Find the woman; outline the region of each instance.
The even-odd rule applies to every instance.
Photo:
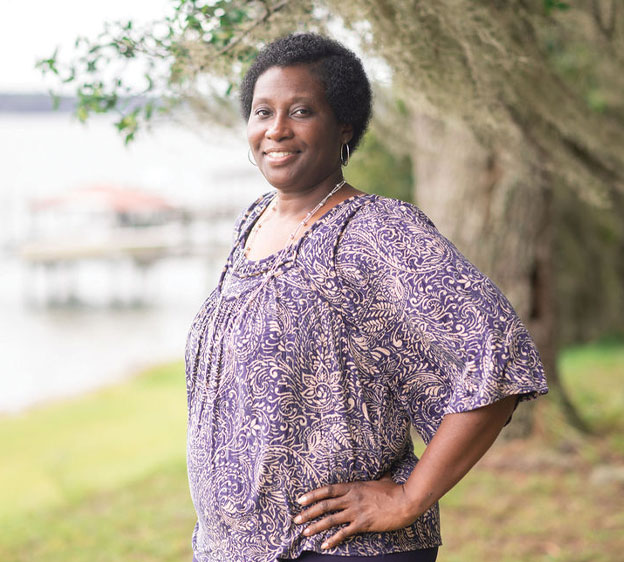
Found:
[[[261,52],[243,80],[241,98],[252,159],[274,190],[262,195],[236,220],[233,246],[217,286],[195,318],[187,344],[188,436],[188,467],[191,495],[199,518],[192,538],[195,561],[358,560],[434,561],[440,541],[437,500],[466,474],[493,442],[519,402],[547,392],[541,363],[532,341],[503,294],[447,241],[420,210],[408,203],[360,191],[344,182],[342,172],[365,130],[370,116],[371,89],[358,57],[341,45],[318,35],[302,33],[277,40]],[[428,445],[420,461],[415,457],[409,431],[411,423]]]

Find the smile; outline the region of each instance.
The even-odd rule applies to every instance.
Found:
[[[266,152],[264,153],[267,158],[274,160],[279,160],[284,159],[290,156],[292,156],[298,153],[298,151],[269,151],[271,152]]]

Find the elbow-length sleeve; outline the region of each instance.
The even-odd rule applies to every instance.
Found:
[[[507,396],[518,395],[521,401],[534,398],[548,391],[539,354],[529,334],[509,302],[493,282],[468,261],[435,227],[415,205],[388,198],[378,198],[375,203],[363,206],[346,224],[336,245],[328,299],[338,308],[350,327],[350,346],[357,349],[359,357],[367,357],[364,366],[391,387],[425,442],[431,439],[444,415],[472,410],[492,403]]]

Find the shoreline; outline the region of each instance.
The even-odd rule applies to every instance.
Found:
[[[151,371],[177,364],[182,360],[178,357],[172,357],[168,359],[160,360],[130,367],[123,372],[112,374],[107,380],[68,392],[38,398],[24,403],[13,409],[0,409],[0,423],[7,420],[12,420],[51,408],[68,405],[124,384],[142,376]]]

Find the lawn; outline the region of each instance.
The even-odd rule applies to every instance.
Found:
[[[185,461],[185,415],[186,403],[183,368],[180,363],[152,369],[123,384],[77,399],[48,406],[0,420],[0,447],[4,455],[0,468],[0,562],[144,561],[190,561],[189,537],[195,520],[187,488]]]
[[[195,518],[188,494],[184,461],[186,406],[182,364],[171,364],[152,369],[127,382],[83,397],[42,407],[15,416],[0,418],[0,445],[3,455],[0,471],[0,562],[102,562],[107,561],[190,562],[189,540]],[[624,485],[624,344],[613,342],[566,350],[560,361],[563,378],[581,412],[596,433],[587,438],[569,427],[548,397],[539,401],[536,435],[528,440],[497,444],[476,467],[442,502],[443,546],[440,551],[439,562],[504,561],[617,562],[624,551],[624,514],[621,503]]]

